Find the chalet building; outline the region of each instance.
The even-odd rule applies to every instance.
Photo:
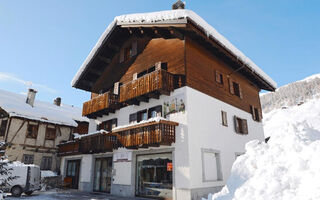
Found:
[[[23,95],[17,94],[2,90],[0,90],[0,143],[6,143],[2,148],[4,155],[8,156],[8,159],[12,161],[20,161],[26,164],[35,164],[40,166],[41,170],[48,170],[57,171],[60,166],[60,161],[57,156],[58,144],[69,140],[73,133],[88,133],[88,118],[82,117],[80,109],[72,106],[61,104],[61,98],[56,98],[52,104],[45,102],[35,100],[36,91],[32,89],[29,89],[27,97]]]
[[[155,197],[180,200],[197,199],[219,190],[225,185],[235,158],[245,152],[245,143],[254,139],[264,140],[259,93],[261,89],[271,91],[275,90],[277,84],[248,58],[198,15],[190,10],[179,9],[166,11],[118,16],[107,28],[84,62],[72,81],[72,86],[92,93],[91,99],[83,104],[83,115],[90,118],[89,133],[81,136],[76,135],[73,140],[59,146],[59,154],[61,158],[61,172],[66,179],[72,180],[72,187],[85,191],[96,191],[131,197],[136,196]],[[100,124],[96,125],[97,120]]]

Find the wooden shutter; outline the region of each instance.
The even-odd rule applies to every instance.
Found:
[[[236,116],[234,116],[234,121],[235,129],[236,133],[240,133],[240,123],[239,125],[238,117]]]
[[[233,80],[230,78],[229,79],[229,85],[230,93],[233,94],[234,94]]]
[[[114,89],[113,93],[117,95],[119,94],[119,90],[120,86],[119,88],[120,83],[119,82],[115,82],[117,83],[114,83]]]
[[[133,41],[132,46],[131,53],[131,57],[135,56],[136,54],[137,56],[137,41]]]
[[[242,125],[242,131],[240,131],[244,134],[248,134],[248,129],[247,120],[246,119],[242,119],[241,121]]]
[[[119,61],[121,64],[124,60],[124,50],[123,48],[120,50]]]
[[[242,100],[243,96],[242,93],[241,86],[242,85],[238,84],[239,90],[239,96]]]
[[[220,74],[222,74],[220,72],[216,70],[215,72],[215,76],[216,82],[221,83],[221,78]]]
[[[155,69],[156,71],[161,69],[161,62],[157,62],[156,64],[155,62]]]
[[[253,120],[257,119],[255,117],[255,113],[254,108],[251,104],[250,106],[250,112],[252,115]]]

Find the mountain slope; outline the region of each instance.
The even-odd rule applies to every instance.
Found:
[[[320,80],[319,75],[279,88],[275,94],[267,94],[263,95],[266,101],[268,99],[271,101],[264,105],[264,128],[266,136],[270,136],[270,140],[266,143],[257,141],[252,141],[246,144],[246,153],[238,158],[234,163],[231,174],[226,186],[221,192],[209,197],[209,199],[220,200],[286,200],[313,200],[320,199],[320,107],[319,88],[313,88],[308,86],[310,84],[315,84]],[[297,101],[299,98],[296,88],[301,87],[303,104]],[[285,97],[283,98],[274,98],[276,97]],[[304,90],[303,86],[307,86]],[[286,109],[282,108],[286,105]]]

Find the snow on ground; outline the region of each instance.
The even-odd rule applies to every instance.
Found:
[[[238,158],[235,162],[232,169],[231,175],[226,185],[221,192],[213,195],[209,195],[209,200],[293,200],[316,200],[320,199],[320,106],[320,100],[315,99],[307,102],[299,106],[293,106],[286,109],[278,109],[265,114],[264,125],[265,135],[271,137],[268,143],[253,141],[246,144],[246,153]]]
[[[53,177],[57,176],[57,173],[54,172],[49,170],[41,170],[41,178],[49,177]]]

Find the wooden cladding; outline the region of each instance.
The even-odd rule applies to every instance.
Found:
[[[164,70],[158,70],[153,72],[152,72],[141,77],[126,84],[121,86],[120,89],[120,102],[126,102],[130,100],[133,100],[140,96],[147,95],[152,93],[156,93],[169,95],[172,90],[173,92],[174,88],[174,79],[173,75]]]
[[[114,109],[118,103],[118,95],[113,94],[110,92],[106,92],[106,93],[99,95],[84,103],[83,106],[82,116],[87,116],[91,114],[96,113],[100,111],[111,109]]]
[[[113,132],[118,134],[119,139],[122,146],[128,148],[134,148],[165,145],[170,145],[175,142],[175,127],[178,123],[167,121],[160,120],[159,122],[152,122],[140,124],[126,128],[119,129]]]
[[[82,138],[79,141],[79,152],[83,153],[84,154],[95,153],[110,152],[115,148],[117,147],[117,137],[116,135],[108,134],[97,134],[99,135],[95,135]]]
[[[68,141],[70,142],[59,144],[58,147],[58,156],[63,156],[79,154],[79,141]]]

